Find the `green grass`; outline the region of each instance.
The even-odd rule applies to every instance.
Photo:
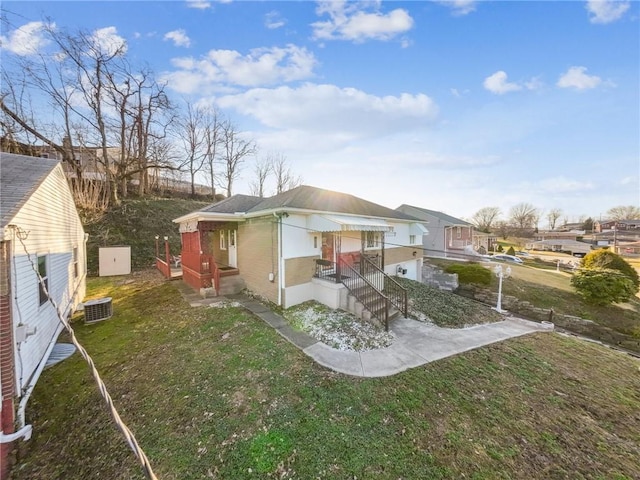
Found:
[[[135,433],[160,479],[200,479],[299,478],[303,479],[404,478],[454,479],[465,478],[636,478],[640,467],[640,381],[638,361],[603,347],[554,334],[537,334],[485,347],[386,378],[362,379],[336,374],[316,364],[260,320],[237,308],[190,308],[172,283],[159,282],[157,274],[145,274],[128,284],[129,279],[90,280],[90,295],[114,298],[114,317],[90,326],[74,321],[78,337],[96,361],[122,417]],[[83,360],[76,355],[44,372],[27,409],[28,421],[34,424],[34,437],[28,442],[18,442],[20,462],[14,470],[14,480],[107,478],[112,480],[145,478],[109,417]]]
[[[164,257],[164,244],[163,237],[168,235],[172,254],[179,255],[181,242],[178,227],[172,220],[180,216],[208,205],[208,202],[175,198],[147,198],[138,200],[132,199],[124,199],[120,206],[113,207],[97,222],[85,226],[85,230],[90,235],[87,243],[88,269],[91,274],[98,274],[99,247],[127,245],[131,246],[132,268],[137,269],[146,268],[154,264],[155,254],[155,235],[160,236],[160,253]]]

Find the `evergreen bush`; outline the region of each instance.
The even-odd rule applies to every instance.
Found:
[[[457,274],[459,283],[485,285],[490,285],[491,281],[491,271],[479,264],[475,263],[468,263],[464,264],[454,264],[449,266],[444,270],[448,273],[453,273]]]
[[[574,274],[571,280],[571,284],[575,287],[577,291],[588,303],[603,306],[616,302],[623,302],[627,301],[634,295],[637,290],[632,281],[629,277],[616,270],[600,268],[583,268]]]
[[[591,269],[595,268],[600,269],[608,269],[618,271],[629,278],[635,287],[634,293],[637,292],[640,285],[640,279],[636,269],[620,256],[609,250],[599,249],[588,253],[582,260],[581,267],[585,269]]]

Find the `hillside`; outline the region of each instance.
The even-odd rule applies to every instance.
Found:
[[[85,230],[90,235],[87,243],[88,267],[89,275],[97,275],[98,269],[99,247],[127,245],[131,246],[132,262],[132,269],[138,269],[148,267],[154,264],[155,252],[155,236],[159,235],[163,244],[162,238],[168,235],[172,253],[178,254],[180,247],[180,238],[177,225],[172,222],[173,219],[209,204],[209,202],[174,198],[147,198],[136,200],[123,200],[120,206],[112,208],[102,217],[100,221],[89,225],[85,225]]]

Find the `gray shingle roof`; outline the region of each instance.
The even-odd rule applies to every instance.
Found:
[[[247,212],[254,213],[267,210],[283,208],[310,210],[325,212],[341,213],[374,217],[391,218],[417,221],[417,219],[407,214],[368,201],[349,194],[341,193],[309,186],[303,185],[261,201]]]
[[[59,162],[55,160],[0,152],[0,228],[7,226],[12,219],[45,179],[53,170]]]
[[[219,202],[208,206],[200,210],[203,212],[224,213],[228,213],[232,214],[238,212],[246,212],[256,205],[263,201],[264,199],[260,197],[251,196],[247,195],[237,194]]]
[[[410,214],[424,221],[429,220],[425,215],[430,215],[450,224],[455,225],[471,226],[473,224],[460,219],[438,211],[435,211],[419,207],[404,204],[397,208],[397,210]]]

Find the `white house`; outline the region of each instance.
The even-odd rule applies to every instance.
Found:
[[[37,272],[41,275],[48,291],[57,304],[63,317],[69,317],[85,296],[86,258],[85,233],[76,209],[70,188],[61,165],[58,161],[12,154],[0,153],[0,390],[2,394],[0,433],[1,454],[0,464],[7,469],[10,444],[17,438],[30,436],[31,427],[26,425],[24,414],[28,399],[63,326],[39,282]]]
[[[422,255],[422,237],[428,232],[417,219],[405,214],[351,195],[307,186],[301,186],[269,198],[236,195],[198,211],[192,212],[174,220],[180,227],[182,242],[181,260],[184,281],[196,289],[224,290],[224,284],[232,276],[239,277],[247,288],[267,299],[286,308],[313,299],[335,308],[345,303],[345,289],[356,290],[350,283],[365,277],[372,283],[374,277],[380,280],[377,290],[386,294],[394,282],[383,278],[400,276],[416,280],[421,279]]]

